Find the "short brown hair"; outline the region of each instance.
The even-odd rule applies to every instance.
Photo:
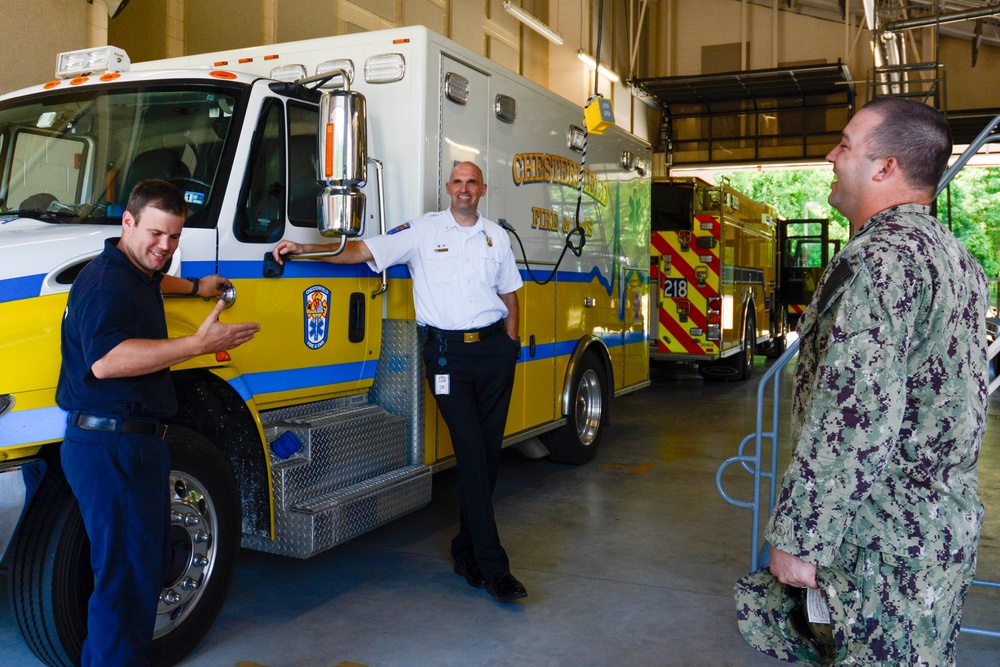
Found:
[[[943,115],[928,105],[903,97],[878,97],[867,103],[862,109],[877,113],[881,122],[868,134],[866,156],[870,160],[894,157],[899,164],[906,180],[912,186],[935,193],[952,153],[953,144],[949,125]]]
[[[184,217],[187,211],[187,207],[182,194],[176,187],[167,181],[156,179],[150,179],[138,182],[130,193],[126,209],[138,223],[142,211],[149,206],[170,214]]]

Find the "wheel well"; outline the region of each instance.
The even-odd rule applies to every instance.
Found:
[[[270,492],[268,467],[258,427],[248,406],[233,388],[218,376],[203,370],[173,371],[172,377],[178,402],[177,416],[171,422],[198,433],[213,443],[229,461],[239,489],[243,518],[243,532],[270,537]]]
[[[564,416],[569,414],[572,389],[572,382],[578,368],[585,354],[592,351],[600,361],[604,375],[605,385],[608,389],[608,394],[606,398],[610,398],[614,391],[614,379],[610,355],[603,340],[594,336],[586,336],[579,341],[570,356],[566,371],[561,399],[561,414]]]

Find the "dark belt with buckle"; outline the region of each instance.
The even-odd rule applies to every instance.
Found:
[[[427,325],[425,328],[428,339],[452,341],[459,341],[465,343],[472,343],[477,342],[504,329],[503,320],[498,320],[497,322],[482,328],[463,331],[459,330],[443,330]]]
[[[155,435],[160,438],[164,437],[167,430],[167,425],[149,421],[135,420],[126,420],[114,417],[106,417],[81,413],[77,413],[71,422],[82,429],[129,434]]]

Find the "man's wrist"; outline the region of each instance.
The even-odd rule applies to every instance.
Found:
[[[198,295],[200,284],[200,278],[194,277],[189,277],[185,279],[191,281],[193,285],[192,289],[189,293],[190,296],[194,296]]]

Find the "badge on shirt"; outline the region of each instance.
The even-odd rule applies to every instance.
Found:
[[[397,233],[405,230],[410,228],[411,226],[409,222],[399,225],[385,233],[389,235]]]

